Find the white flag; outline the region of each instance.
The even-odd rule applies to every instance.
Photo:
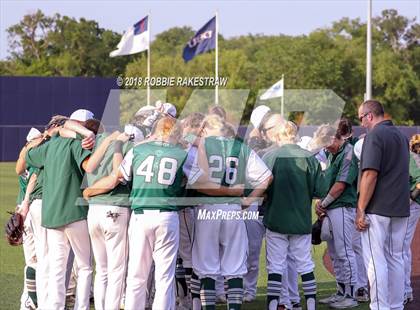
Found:
[[[121,40],[117,46],[117,50],[115,50],[110,53],[110,57],[114,57],[118,56],[129,55],[141,52],[149,49],[149,44],[148,15],[141,20],[126,31],[122,37]]]
[[[273,98],[282,97],[283,97],[284,91],[284,80],[283,78],[280,80],[268,89],[265,93],[260,96],[260,100],[265,100]]]

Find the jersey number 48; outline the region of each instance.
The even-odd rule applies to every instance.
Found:
[[[157,179],[157,183],[164,185],[172,185],[176,176],[177,169],[178,165],[178,161],[174,158],[162,157],[159,162],[158,167]],[[141,163],[136,171],[137,175],[146,177],[144,182],[149,183],[153,182],[154,174],[153,169],[155,162],[155,155],[150,155]]]

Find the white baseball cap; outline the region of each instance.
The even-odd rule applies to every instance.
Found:
[[[362,150],[364,139],[363,137],[362,139],[360,139],[355,143],[354,148],[353,150],[355,155],[358,159],[360,161]]]
[[[136,116],[147,113],[148,112],[152,112],[156,110],[156,107],[155,106],[147,105],[148,106],[144,106],[139,109],[135,114],[135,116]]]
[[[254,128],[258,128],[260,125],[263,118],[271,109],[268,107],[264,105],[259,105],[261,106],[256,107],[251,114],[250,119],[251,122],[254,127]]]
[[[163,103],[159,100],[155,103],[156,107],[160,112],[165,113],[175,118],[177,113],[176,107],[173,104],[169,103]]]
[[[94,114],[90,111],[85,109],[78,109],[71,114],[70,119],[82,122],[84,122],[90,119],[94,118]]]
[[[130,136],[134,134],[134,138],[133,142],[137,143],[138,142],[143,141],[145,138],[143,132],[137,127],[131,124],[127,124],[124,128],[124,133]]]
[[[29,130],[29,131],[26,137],[27,142],[28,142],[40,136],[41,134],[41,132],[37,129],[33,127]]]

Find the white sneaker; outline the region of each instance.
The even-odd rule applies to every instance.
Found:
[[[30,297],[28,296],[24,304],[24,308],[22,309],[32,310],[36,310],[37,308]]]
[[[243,302],[248,303],[249,303],[255,300],[255,297],[251,295],[247,294],[245,294],[243,298]]]
[[[344,297],[344,295],[343,295],[338,292],[336,292],[336,293],[330,296],[319,300],[318,302],[321,304],[328,304],[336,302],[342,300]]]
[[[306,307],[307,305],[306,309],[309,310],[315,310],[316,308],[316,303],[315,298],[308,298],[306,301]]]
[[[358,306],[358,302],[353,298],[348,296],[345,296],[342,300],[329,304],[330,307],[334,309],[344,309],[356,307]]]

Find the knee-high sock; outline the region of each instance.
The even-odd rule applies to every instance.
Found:
[[[176,281],[176,289],[177,297],[182,298],[186,297],[188,293],[187,285],[185,275],[185,270],[183,266],[182,265],[182,259],[178,257],[176,267],[176,277],[175,275]]]
[[[228,283],[227,293],[228,307],[229,310],[240,310],[243,298],[243,279],[241,278],[232,278],[227,281]]]
[[[315,279],[313,271],[309,273],[303,274],[301,275],[302,281],[302,286],[305,298],[307,299],[310,298],[316,298],[317,288]]]
[[[204,310],[215,310],[216,299],[215,280],[211,278],[202,278],[200,282],[201,282],[200,291],[200,296],[202,308]]]
[[[273,273],[268,275],[267,290],[267,309],[270,310],[276,310],[277,308],[279,299],[281,295],[282,283],[282,275],[280,274]]]
[[[34,268],[27,266],[26,269],[25,273],[26,279],[26,285],[28,293],[28,295],[31,299],[35,306],[36,305],[37,305],[36,285],[36,271]]]
[[[190,291],[191,289],[191,279],[193,271],[192,268],[185,268],[185,278],[188,290]]]
[[[201,309],[200,290],[200,280],[197,275],[193,272],[192,271],[191,279],[191,283],[190,287],[193,305],[193,310],[199,310]]]

